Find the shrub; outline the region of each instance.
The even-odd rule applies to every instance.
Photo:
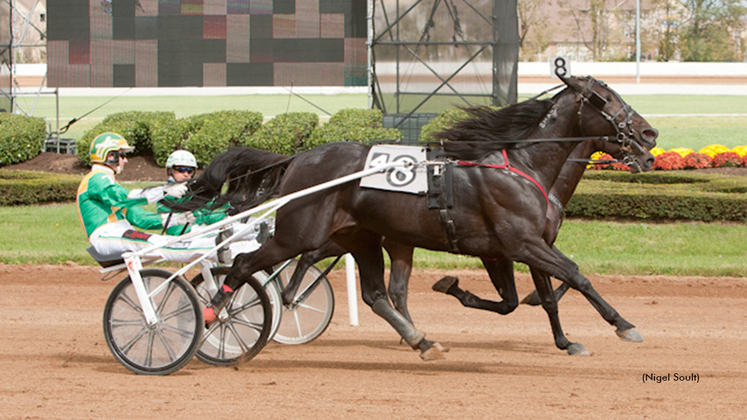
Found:
[[[149,155],[153,153],[152,127],[166,126],[174,122],[176,115],[172,112],[151,112],[129,111],[109,115],[100,123],[85,132],[83,136],[76,141],[76,154],[86,165],[91,166],[89,151],[90,144],[97,135],[106,132],[115,132],[125,137],[129,145],[135,147],[133,154],[138,155]]]
[[[685,161],[680,155],[675,152],[667,152],[658,156],[657,156],[652,168],[656,170],[677,170],[685,168]]]
[[[77,176],[57,174],[37,171],[25,171],[0,169],[0,206],[21,205],[30,205],[57,202],[75,201],[81,177]]]
[[[460,108],[453,108],[442,112],[435,118],[430,121],[422,127],[419,139],[422,142],[429,142],[440,141],[432,136],[434,134],[447,128],[459,120],[469,117],[468,113]]]
[[[261,127],[263,118],[261,113],[252,111],[243,111],[227,110],[202,115],[192,122],[196,126],[200,125],[200,129],[190,135],[188,139],[183,142],[183,147],[194,154],[198,162],[209,163],[216,156],[234,146],[245,144],[247,139]]]
[[[306,149],[307,141],[317,126],[319,121],[317,114],[308,112],[297,112],[277,115],[276,117],[262,125],[253,135],[246,139],[243,145],[257,148],[273,152],[287,155],[291,155]]]
[[[402,136],[401,132],[396,129],[386,129],[382,128],[382,124],[383,116],[380,110],[372,109],[343,109],[330,118],[328,122],[315,130],[309,138],[306,145],[307,149],[331,142],[348,140],[365,142],[391,140],[400,140]]]
[[[724,152],[718,154],[714,156],[712,162],[712,166],[717,168],[720,167],[737,167],[741,166],[742,160],[739,155],[733,152]]]
[[[23,162],[28,160],[38,155],[42,151],[46,137],[46,124],[42,118],[33,117],[4,113],[0,113],[0,166]]]
[[[701,153],[694,152],[696,153],[691,153],[685,157],[685,169],[701,169],[710,167],[712,159],[708,155]]]

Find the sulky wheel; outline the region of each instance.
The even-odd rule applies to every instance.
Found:
[[[203,339],[196,356],[204,362],[215,365],[230,365],[249,360],[258,354],[267,342],[271,334],[273,315],[273,309],[270,299],[259,281],[252,277],[234,293],[230,301],[218,315],[218,319],[205,330]],[[202,273],[192,280],[192,284],[196,286],[200,300],[203,306],[213,297],[208,294]],[[222,285],[230,267],[213,267],[210,271],[218,286]]]
[[[166,375],[177,371],[190,360],[197,350],[203,335],[204,321],[197,296],[192,286],[181,277],[174,278],[158,293],[150,298],[157,314],[157,323],[151,326],[146,322],[143,311],[129,275],[115,286],[106,303],[103,321],[106,342],[117,360],[134,373],[149,375]],[[146,269],[141,271],[143,282],[148,293],[162,285],[173,274],[168,271],[160,269]]]
[[[304,275],[302,282],[291,304],[285,306],[280,325],[273,338],[276,342],[284,344],[304,344],[312,341],[321,335],[326,329],[330,323],[334,312],[334,294],[328,279],[317,267],[311,266]],[[280,275],[281,285],[285,287],[296,268],[298,262],[293,260],[283,271]]]

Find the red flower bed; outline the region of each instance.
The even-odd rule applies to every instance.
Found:
[[[737,153],[731,152],[718,153],[720,154],[715,155],[712,161],[712,166],[717,168],[720,167],[738,167],[742,166],[742,159]]]
[[[685,164],[685,169],[699,169],[711,167],[712,163],[712,159],[708,155],[701,153],[690,153],[684,158]]]
[[[652,168],[656,170],[677,170],[685,168],[685,159],[675,152],[667,152],[657,156]]]
[[[747,167],[747,155],[746,155],[742,157],[742,165],[743,167]]]
[[[595,163],[594,165],[594,169],[599,170],[608,169],[612,168],[610,163]],[[614,160],[614,158],[610,155],[606,153],[605,152],[595,160],[603,161],[607,161]]]

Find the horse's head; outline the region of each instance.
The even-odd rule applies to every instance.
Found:
[[[582,136],[597,136],[601,137],[599,148],[625,163],[631,168],[631,172],[647,171],[651,169],[655,158],[649,151],[656,146],[657,130],[651,126],[643,117],[638,114],[621,98],[619,94],[610,88],[606,84],[591,77],[561,77],[564,83],[575,93],[578,106],[578,122]]]

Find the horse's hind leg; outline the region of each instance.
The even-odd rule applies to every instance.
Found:
[[[371,307],[374,312],[388,322],[411,347],[421,350],[421,358],[428,360],[440,359],[444,357],[434,345],[435,343],[425,339],[425,334],[419,330],[408,320],[391,306],[387,297],[384,281],[384,263],[381,245],[381,236],[371,231],[361,230],[354,233],[337,234],[331,238],[346,249],[354,256],[359,268],[362,297],[365,303]]]
[[[390,256],[391,262],[390,278],[387,291],[390,298],[396,310],[400,312],[411,324],[413,322],[407,306],[407,301],[409,280],[412,270],[414,248],[410,246],[400,244],[384,239],[384,247]]]
[[[283,303],[286,305],[290,304],[295,296],[305,273],[312,265],[326,258],[341,255],[348,252],[333,241],[328,241],[318,249],[304,253],[299,259],[296,268],[289,281],[282,292]]]
[[[532,269],[531,272],[535,287],[543,308],[549,317],[556,345],[560,350],[565,350],[571,355],[590,355],[585,347],[579,343],[573,343],[568,340],[563,331],[559,320],[557,302],[555,298],[549,276],[538,270]]]
[[[514,311],[518,305],[518,298],[516,290],[513,269],[513,262],[505,258],[501,258],[489,259],[483,258],[482,261],[490,277],[491,281],[498,292],[504,300],[499,302],[483,299],[466,290],[461,289],[458,284],[458,279],[454,277],[445,277],[433,285],[433,290],[451,295],[455,297],[466,307],[491,311],[504,315],[508,314]]]

